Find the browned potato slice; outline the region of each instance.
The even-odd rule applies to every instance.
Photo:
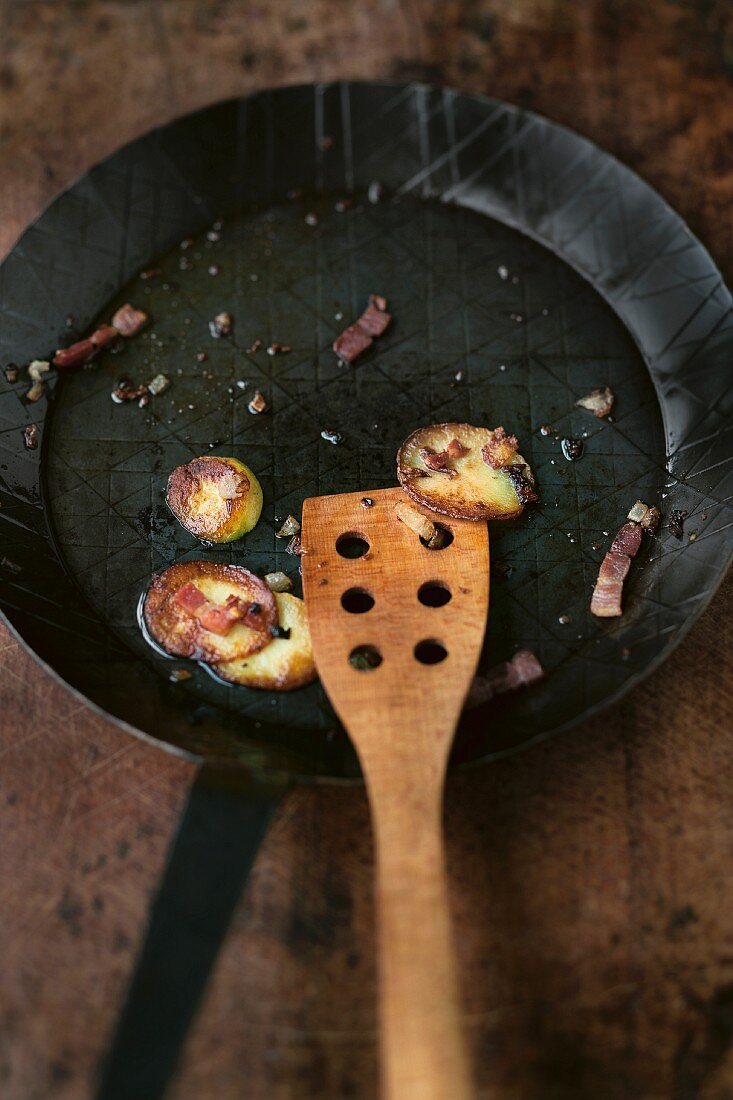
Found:
[[[254,473],[243,463],[234,457],[202,456],[176,468],[169,476],[166,499],[171,510],[181,524],[197,538],[211,542],[224,543],[240,538],[255,526],[260,516],[263,500],[261,487]]]
[[[277,593],[275,597],[277,604],[280,628],[291,633],[287,638],[276,637],[266,649],[249,657],[217,664],[214,670],[224,679],[240,685],[274,691],[290,691],[312,682],[317,676],[314,661],[305,605],[302,600],[288,593]]]
[[[211,662],[232,660],[258,651],[270,643],[272,636],[270,628],[276,626],[278,621],[274,596],[263,581],[241,566],[199,560],[178,563],[153,578],[144,602],[144,621],[151,638],[171,655]],[[228,597],[235,596],[249,606],[258,605],[261,610],[249,616],[247,622],[236,622],[225,635],[205,630],[197,616],[177,600],[177,594],[187,585],[194,585],[212,605],[225,606]]]
[[[417,429],[405,440],[397,455],[397,474],[401,485],[414,500],[432,510],[451,517],[473,520],[505,519],[520,515],[527,500],[537,499],[533,492],[534,479],[522,456],[509,448],[509,465],[499,469],[494,469],[484,457],[483,450],[495,443],[496,434],[487,429],[459,423],[444,423]]]

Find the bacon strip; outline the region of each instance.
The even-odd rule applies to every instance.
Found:
[[[193,614],[204,604],[208,603],[207,598],[195,584],[189,582],[185,584],[175,593],[174,598],[177,603],[186,610]]]
[[[243,622],[254,629],[261,629],[261,607],[257,604],[247,604],[235,595],[230,595],[223,605],[211,603],[194,583],[188,582],[177,591],[174,596],[175,601],[188,612],[198,619],[203,629],[221,636],[226,636],[237,622]]]
[[[621,602],[623,589],[623,583],[629,571],[631,560],[628,555],[611,550],[605,556],[601,564],[596,584],[593,591],[590,610],[596,617],[616,617],[622,614]]]
[[[116,331],[125,337],[129,337],[138,333],[148,321],[148,315],[143,311],[133,306],[129,303],[126,303],[115,312],[111,322]]]
[[[54,365],[61,368],[74,367],[88,363],[93,357],[97,349],[91,339],[87,339],[79,341],[64,349],[58,349],[55,354],[53,360]]]
[[[378,337],[385,331],[391,321],[391,315],[382,310],[378,309],[376,305],[370,304],[364,312],[357,323],[359,327],[365,331],[372,337]]]
[[[621,527],[615,537],[611,546],[611,551],[620,554],[624,554],[631,558],[635,557],[641,545],[643,532],[639,524],[632,522],[628,522]]]
[[[347,327],[337,338],[333,344],[333,349],[340,359],[350,364],[372,345],[373,339],[357,322]]]
[[[380,295],[370,295],[369,304],[359,319],[344,330],[336,339],[333,344],[333,349],[341,360],[348,363],[352,363],[371,346],[375,337],[381,336],[391,322],[391,316],[386,310],[387,302],[385,298]]]
[[[545,674],[540,662],[533,652],[525,648],[516,652],[510,660],[496,665],[485,673],[475,678],[469,691],[466,702],[466,708],[478,706],[488,701],[497,695],[533,684],[543,678]]]

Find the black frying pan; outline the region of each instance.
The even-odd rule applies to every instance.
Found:
[[[304,496],[394,484],[394,451],[413,427],[441,419],[504,425],[517,434],[538,478],[543,504],[514,523],[492,526],[492,559],[503,565],[494,579],[484,665],[504,659],[520,645],[534,649],[549,674],[544,682],[500,704],[465,712],[453,753],[457,762],[487,760],[548,736],[619,698],[663,659],[705,606],[726,569],[733,546],[730,364],[733,360],[731,297],[708,254],[676,215],[639,178],[585,140],[545,120],[493,100],[415,85],[344,84],[281,89],[199,111],[125,147],[60,196],[20,240],[0,269],[0,366],[47,357],[128,300],[145,307],[154,322],[121,353],[52,381],[42,402],[26,403],[27,383],[0,382],[0,609],[37,657],[88,701],[121,723],[203,763],[174,848],[99,1096],[154,1099],[163,1090],[237,895],[277,799],[293,781],[358,778],[355,756],[317,685],[285,697],[223,687],[200,670],[187,682],[172,682],[173,664],[146,646],[135,619],[138,600],[152,572],[201,550],[167,513],[162,493],[170,468],[200,453],[239,454],[256,470],[266,492],[262,521],[246,541],[204,555],[297,574],[297,563],[274,537],[275,515],[298,511]],[[589,592],[609,539],[637,498],[688,513],[682,540],[665,528],[634,566],[622,619],[602,623],[588,615]],[[330,347],[336,333],[361,312],[371,291],[386,295],[396,320],[356,368],[339,368]],[[146,409],[113,406],[109,394],[120,374],[143,382],[159,371],[170,376],[172,386]],[[578,396],[607,383],[617,395],[612,424],[573,407]],[[584,440],[585,457],[571,465],[541,424]],[[214,342],[207,321],[224,308],[236,319],[232,337]],[[268,415],[253,418],[245,407],[256,386],[272,401]],[[256,339],[290,344],[292,352],[273,356],[248,350]],[[38,424],[40,448],[25,449],[23,428]],[[320,436],[323,430],[342,433],[338,447]]]

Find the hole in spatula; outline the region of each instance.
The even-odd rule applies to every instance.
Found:
[[[450,545],[454,540],[454,534],[448,527],[440,523],[435,523],[435,533],[429,541],[420,536],[420,542],[427,548],[433,550],[439,550],[444,549]]]
[[[367,671],[375,669],[381,664],[383,659],[381,653],[375,646],[368,644],[363,644],[354,648],[349,655],[348,659],[351,666],[355,669],[361,671]]]
[[[341,595],[341,603],[344,610],[352,614],[362,614],[368,612],[375,605],[375,600],[371,593],[367,590],[362,588],[350,588]]]
[[[415,658],[422,664],[431,665],[442,662],[448,655],[448,651],[441,643],[434,639],[425,639],[416,645],[414,651]]]
[[[418,591],[418,599],[424,605],[430,607],[440,607],[445,605],[451,600],[452,596],[450,589],[446,584],[440,581],[431,581],[423,583]]]
[[[351,559],[356,559],[365,555],[368,551],[370,547],[368,541],[361,535],[355,532],[346,532],[337,539],[336,545],[336,549],[340,556]]]

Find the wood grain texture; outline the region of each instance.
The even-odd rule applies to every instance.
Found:
[[[453,540],[441,549],[430,550],[398,517],[396,507],[405,503],[404,490],[396,488],[304,500],[302,522],[304,591],[317,667],[327,694],[356,747],[366,781],[375,846],[382,1094],[386,1100],[469,1100],[473,1092],[461,1016],[448,897],[442,823],[443,793],[447,762],[457,722],[480,656],[488,610],[489,546],[487,524],[457,520],[442,521]],[[381,660],[377,667],[356,669],[349,656],[367,643]],[[426,586],[439,584],[451,597],[442,607],[428,606],[418,598]],[[351,613],[341,600],[356,591],[368,594],[375,602],[367,612]],[[444,659],[428,665],[417,658],[420,645],[442,644]],[[356,535],[366,551],[356,559],[339,553],[340,542]]]
[[[730,1100],[733,1089],[733,583],[729,578],[710,608],[662,669],[608,715],[516,758],[448,780],[447,853],[464,1007],[481,1100]],[[55,192],[119,144],[186,109],[269,84],[345,76],[433,79],[523,103],[590,136],[638,170],[676,207],[710,248],[730,283],[733,273],[731,90],[733,10],[725,0],[590,0],[570,5],[547,0],[328,0],[261,2],[194,0],[0,0],[0,247],[5,250]],[[94,714],[37,667],[4,629],[0,628],[0,855],[4,948],[0,972],[0,1092],[5,1100],[89,1100],[91,1076],[110,1034],[166,846],[192,778],[191,767],[141,743]],[[275,824],[234,921],[171,1094],[175,1100],[317,1100],[374,1100],[377,1079],[371,837],[364,791],[333,786],[292,793]]]

